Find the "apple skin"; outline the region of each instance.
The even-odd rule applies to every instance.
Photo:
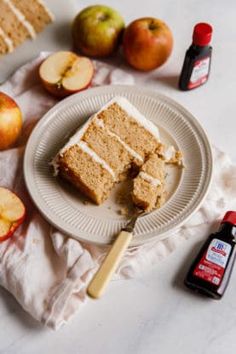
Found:
[[[18,227],[22,224],[25,219],[25,213],[24,215],[21,219],[16,222],[13,223],[10,229],[7,234],[1,237],[0,238],[0,243],[8,239],[13,236],[14,233]]]
[[[6,149],[10,147],[15,143],[19,136],[21,132],[22,124],[22,115],[20,109],[14,100],[3,92],[0,92],[0,146],[0,150]]]
[[[59,98],[63,98],[73,94],[84,90],[91,86],[92,78],[91,79],[90,83],[79,90],[71,90],[65,89],[62,85],[58,86],[54,84],[52,84],[46,81],[41,78],[41,80],[45,89],[51,94],[56,97]]]
[[[125,25],[122,17],[117,11],[107,6],[99,5],[90,6],[81,11],[74,20],[72,27],[72,35],[75,48],[87,56],[102,57],[110,56],[117,48]]]
[[[146,18],[141,18],[134,21],[126,28],[123,38],[123,47],[124,55],[128,63],[137,70],[147,71],[155,69],[164,64],[172,52],[173,44],[173,38],[172,33],[168,26],[162,21],[158,19],[150,17],[144,17]]]
[[[6,234],[0,237],[0,243],[8,239],[13,236],[14,233],[19,226],[24,222],[26,215],[26,209],[22,201],[21,200],[14,192],[7,188],[1,187],[0,188],[1,189],[2,189],[9,193],[14,194],[19,200],[21,204],[22,208],[22,213],[18,219],[13,221],[10,228]],[[0,213],[0,217],[1,219],[1,215]]]

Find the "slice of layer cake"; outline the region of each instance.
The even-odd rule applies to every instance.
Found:
[[[54,16],[52,14],[46,6],[41,0],[0,0],[0,54],[4,54],[12,52],[14,48],[21,44],[28,38],[34,39],[37,33],[43,30],[46,25],[53,21]]]
[[[68,149],[66,149],[59,161],[60,175],[69,181],[83,193],[97,204],[101,204],[109,195],[109,193],[113,186],[116,180],[115,175],[113,171],[108,164],[95,153],[89,147],[85,142],[81,141],[80,143],[72,146]]]
[[[20,12],[24,15],[26,20],[32,25],[36,33],[38,33],[42,31],[46,25],[50,24],[53,21],[54,17],[53,15],[42,0],[11,0],[11,1]]]
[[[160,144],[158,128],[153,123],[149,121],[126,99],[122,97],[116,97],[109,102],[97,113],[90,118],[86,124],[73,135],[69,141],[59,152],[52,162],[57,173],[68,180],[96,203],[100,204],[106,200],[114,184],[119,182],[126,177],[132,166],[141,167],[146,157],[157,150]]]
[[[147,159],[145,163],[143,164],[137,177],[134,179],[133,184],[132,198],[135,205],[140,208],[146,211],[149,211],[153,209],[158,208],[164,203],[165,199],[165,162],[156,154],[151,154]]]
[[[23,16],[12,4],[9,0],[0,0],[0,27],[4,33],[8,36],[12,43],[13,47],[15,47],[25,41],[25,39],[30,37],[33,38],[34,36],[34,30],[32,26],[27,22]]]

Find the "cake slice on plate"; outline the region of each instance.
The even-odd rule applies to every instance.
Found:
[[[113,186],[117,183],[126,178],[129,171],[134,167],[138,168],[142,166],[146,158],[157,150],[160,144],[160,140],[158,128],[150,121],[145,118],[128,100],[122,97],[116,97],[109,102],[97,113],[92,116],[85,125],[76,132],[69,141],[59,152],[53,160],[55,172],[71,182],[87,196],[97,204],[103,203],[108,197]]]

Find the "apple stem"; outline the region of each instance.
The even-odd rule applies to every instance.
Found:
[[[108,15],[104,14],[99,14],[98,19],[103,22],[107,20],[109,17]]]
[[[155,30],[157,27],[154,21],[151,21],[149,24],[148,28],[151,30]]]

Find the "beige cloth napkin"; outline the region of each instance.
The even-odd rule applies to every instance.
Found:
[[[42,53],[37,59],[20,68],[0,89],[15,98],[24,113],[24,127],[22,136],[18,147],[0,153],[0,185],[10,188],[20,196],[26,205],[27,209],[27,218],[25,222],[12,238],[0,244],[0,284],[11,292],[24,309],[36,319],[55,329],[66,323],[69,319],[86,301],[86,285],[106,252],[107,248],[98,247],[82,243],[70,238],[53,228],[42,218],[37,209],[32,203],[26,190],[22,174],[22,163],[25,143],[34,125],[50,107],[54,105],[57,101],[47,94],[40,84],[37,72],[38,66],[47,53]],[[204,203],[188,222],[167,239],[163,241],[156,241],[140,247],[136,247],[128,250],[118,269],[116,277],[128,278],[135,277],[155,265],[169,254],[185,239],[199,235],[206,236],[212,222],[220,218],[226,210],[236,208],[236,168],[226,154],[214,149],[214,158],[215,166],[212,186]],[[123,71],[106,64],[96,62],[97,73],[92,85],[113,84],[134,84],[134,78]]]

